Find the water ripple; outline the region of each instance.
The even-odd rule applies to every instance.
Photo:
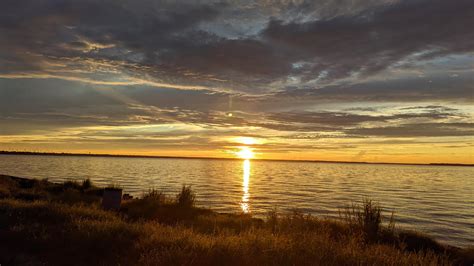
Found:
[[[246,169],[248,177],[244,173],[244,163],[240,161],[171,159],[76,157],[38,156],[20,156],[0,155],[0,173],[10,175],[39,178],[47,178],[52,181],[79,180],[89,178],[96,184],[102,186],[117,184],[123,187],[125,192],[138,196],[153,188],[171,194],[177,193],[183,184],[192,185],[198,196],[198,205],[210,207],[221,212],[242,212],[242,199],[246,201],[246,210],[257,216],[263,216],[270,210],[276,207],[281,210],[297,209],[304,212],[325,217],[339,217],[339,211],[353,202],[368,197],[381,202],[388,214],[393,210],[396,214],[396,220],[399,227],[419,230],[428,233],[444,242],[460,246],[466,246],[474,244],[474,209],[473,184],[474,168],[457,167],[392,165],[381,165],[287,162],[252,161]]]

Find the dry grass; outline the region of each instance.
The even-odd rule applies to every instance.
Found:
[[[367,242],[372,242],[380,240],[383,235],[389,236],[395,233],[394,213],[392,212],[389,220],[384,226],[384,219],[382,213],[382,207],[377,203],[367,198],[362,201],[361,204],[352,203],[352,205],[340,213],[341,218],[350,226],[352,233],[360,235]]]
[[[208,216],[196,222],[196,227],[184,225],[171,226],[152,221],[131,222],[114,213],[103,211],[93,206],[56,204],[43,201],[29,202],[14,200],[0,200],[0,227],[3,243],[8,243],[0,253],[0,260],[6,264],[58,264],[81,265],[89,264],[100,265],[132,264],[151,265],[347,265],[361,264],[366,265],[450,265],[449,258],[432,252],[405,252],[389,245],[377,244],[366,245],[346,233],[344,224],[339,224],[326,220],[290,215],[278,218],[278,233],[274,233],[265,223],[252,223],[249,217],[229,216]]]
[[[110,212],[99,209],[99,203],[71,202],[56,203],[46,199],[30,201],[8,198],[0,200],[0,263],[6,265],[170,265],[435,265],[468,264],[473,250],[451,250],[424,236],[406,232],[394,233],[387,238],[388,227],[380,223],[376,241],[366,242],[364,236],[355,231],[352,224],[345,221],[321,219],[297,212],[283,214],[273,211],[266,220],[256,219],[248,215],[220,214],[188,205],[180,206],[177,200],[167,197],[157,191],[151,191],[142,198],[128,201],[120,212]]]
[[[190,208],[194,207],[195,201],[195,194],[192,190],[190,186],[183,186],[181,192],[177,194],[176,198],[176,202],[179,207],[184,208]]]

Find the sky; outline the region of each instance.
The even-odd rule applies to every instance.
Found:
[[[474,28],[474,0],[263,0],[251,1],[95,0],[3,0],[0,4],[0,150],[129,154],[204,157],[237,157],[242,154],[262,159],[317,160],[418,163],[474,163]]]

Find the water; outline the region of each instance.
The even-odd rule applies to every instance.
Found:
[[[304,212],[325,217],[338,217],[338,211],[353,201],[359,201],[367,196],[382,203],[386,209],[395,211],[398,227],[411,228],[427,233],[443,242],[459,246],[474,245],[474,167],[351,164],[257,161],[190,159],[122,158],[100,157],[32,156],[0,155],[0,173],[22,177],[47,178],[51,181],[80,180],[89,178],[99,186],[118,184],[124,188],[125,192],[138,196],[152,188],[158,189],[168,193],[176,193],[183,184],[191,185],[197,194],[198,204],[222,212],[237,212],[248,211],[257,216],[261,216],[275,207],[282,211],[296,208]]]

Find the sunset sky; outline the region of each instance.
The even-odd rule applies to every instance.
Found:
[[[245,1],[73,0],[1,0],[0,5],[0,150],[129,154],[176,156],[235,157],[252,151],[255,158],[425,163],[474,163],[474,0],[468,0],[280,0]]]

